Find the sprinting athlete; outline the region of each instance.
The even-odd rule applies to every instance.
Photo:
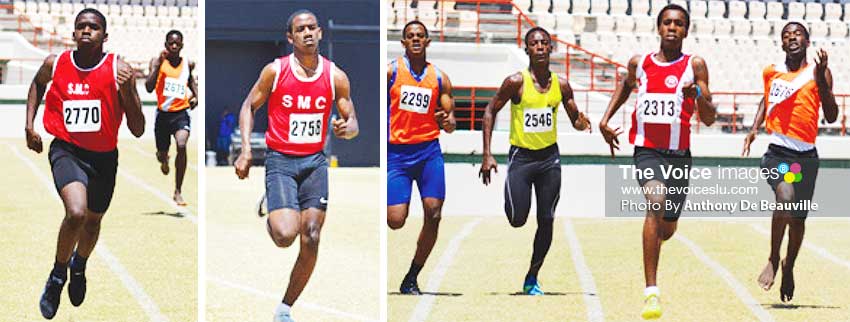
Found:
[[[65,215],[59,231],[54,265],[41,296],[39,306],[44,319],[52,319],[57,312],[62,290],[70,272],[68,295],[73,306],[80,306],[85,298],[87,281],[85,273],[86,263],[98,239],[101,221],[112,200],[118,163],[117,138],[123,115],[127,114],[127,126],[135,137],[143,135],[145,123],[131,67],[115,54],[103,52],[103,44],[107,37],[107,24],[105,16],[94,8],[85,8],[75,17],[73,38],[78,48],[55,55],[48,55],[32,81],[27,98],[26,139],[28,148],[38,153],[43,150],[41,137],[34,129],[34,121],[42,98],[47,90],[43,123],[46,131],[55,137],[50,146],[48,155],[56,189],[64,205]]]
[[[186,205],[181,193],[187,163],[186,146],[190,132],[190,119],[187,109],[194,109],[197,105],[197,87],[192,73],[194,69],[195,63],[180,56],[180,52],[183,47],[183,34],[177,30],[170,30],[165,37],[165,48],[158,56],[150,61],[150,72],[145,82],[146,90],[150,93],[156,91],[157,101],[157,114],[155,124],[156,154],[162,173],[167,176],[169,169],[169,159],[168,155],[172,135],[175,139],[177,152],[175,160],[176,173],[173,200],[180,206]]]
[[[523,285],[523,293],[530,295],[543,295],[537,277],[551,244],[555,209],[560,196],[561,178],[560,154],[557,142],[557,109],[562,103],[574,128],[580,131],[591,130],[588,118],[577,109],[571,87],[566,79],[557,75],[549,69],[552,46],[550,34],[544,28],[534,27],[525,34],[526,52],[529,58],[529,67],[505,78],[500,88],[486,107],[483,120],[483,161],[479,172],[485,185],[490,183],[491,170],[497,171],[497,164],[490,147],[495,116],[507,102],[511,102],[510,150],[508,157],[508,172],[505,184],[505,212],[511,227],[522,227],[527,220],[531,205],[531,190],[533,185],[536,194],[537,224],[531,261]]]
[[[800,22],[788,22],[781,31],[782,50],[786,53],[785,61],[769,65],[763,71],[764,95],[751,130],[746,137],[742,155],[747,156],[760,127],[767,118],[767,130],[771,135],[771,142],[760,163],[762,169],[785,169],[783,176],[768,176],[767,181],[775,193],[776,203],[790,203],[812,199],[819,166],[819,160],[815,140],[818,133],[819,107],[823,109],[825,120],[831,123],[837,120],[838,108],[832,90],[833,81],[831,72],[827,65],[829,57],[824,49],[819,50],[814,65],[807,63],[807,50],[810,44],[808,30]],[[766,291],[773,285],[775,276],[781,264],[782,274],[780,298],[783,302],[792,300],[795,287],[793,273],[794,264],[804,237],[807,209],[793,211],[775,210],[772,217],[770,251],[768,262],[758,278],[759,285]],[[780,249],[787,225],[789,239],[786,257],[780,262]],[[795,174],[800,174],[799,180]]]
[[[445,193],[444,162],[439,142],[440,128],[450,133],[456,128],[453,113],[454,105],[451,82],[445,73],[426,60],[426,49],[430,42],[427,29],[420,21],[414,20],[405,25],[401,42],[405,50],[405,54],[389,63],[387,74],[389,101],[389,139],[387,161],[387,224],[392,229],[399,229],[404,226],[408,215],[413,181],[416,181],[422,202],[424,214],[424,222],[418,239],[416,251],[408,271],[400,285],[399,293],[420,295],[417,279],[436,241]]]
[[[294,50],[292,54],[279,58],[264,67],[257,81],[244,101],[240,113],[239,123],[242,140],[242,151],[235,163],[235,173],[241,180],[248,176],[252,160],[250,140],[255,112],[268,100],[268,128],[266,135],[267,150],[265,164],[265,178],[268,215],[267,230],[275,244],[282,248],[289,247],[300,234],[299,254],[291,273],[289,283],[282,301],[275,310],[274,322],[292,322],[290,310],[308,282],[316,263],[320,235],[328,204],[328,162],[323,151],[326,141],[327,128],[330,124],[336,137],[352,140],[358,133],[358,124],[350,94],[350,85],[346,74],[318,52],[322,33],[316,15],[307,10],[297,10],[288,17],[286,36]],[[329,124],[329,118],[334,102],[340,117]]]
[[[692,164],[690,149],[690,130],[692,114],[697,111],[700,120],[708,126],[714,122],[717,108],[712,104],[708,72],[705,61],[701,57],[682,53],[682,41],[687,37],[690,20],[689,13],[679,5],[672,4],[664,7],[657,16],[657,30],[661,38],[660,51],[643,55],[636,55],[629,60],[627,77],[616,88],[607,110],[599,124],[600,131],[609,146],[613,158],[615,149],[619,149],[618,135],[622,133],[619,128],[611,129],[607,123],[628,98],[634,88],[638,88],[637,106],[631,116],[632,127],[629,133],[629,140],[634,146],[634,166],[643,173],[652,168],[653,176],[638,176],[639,185],[646,191],[645,197],[648,203],[662,206],[646,212],[643,229],[643,258],[646,287],[644,291],[645,303],[641,316],[645,319],[658,319],[661,315],[660,292],[656,282],[656,276],[662,242],[672,237],[676,229],[679,216],[686,197],[681,188],[689,186],[688,178],[663,178],[661,167],[670,167],[686,171]],[[676,188],[678,193],[666,193],[665,188]],[[667,207],[667,200],[678,207]]]

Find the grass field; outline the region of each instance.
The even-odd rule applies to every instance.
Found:
[[[253,167],[247,180],[241,181],[236,178],[232,167],[206,168],[207,192],[207,261],[206,265],[207,283],[206,321],[270,321],[274,309],[281,300],[289,279],[289,275],[298,253],[298,243],[287,249],[277,248],[266,231],[265,220],[257,217],[254,210],[256,202],[264,190],[264,167]],[[382,226],[379,220],[378,195],[379,169],[332,168],[329,172],[330,189],[328,210],[321,236],[319,257],[311,279],[293,309],[293,317],[298,321],[377,321],[379,316],[379,230]]]
[[[642,220],[599,218],[557,218],[552,246],[539,276],[541,287],[548,295],[540,297],[518,295],[528,266],[536,221],[532,218],[522,229],[511,228],[503,216],[478,216],[448,215],[443,217],[438,242],[419,278],[420,288],[432,295],[416,296],[398,295],[398,286],[407,270],[421,225],[421,217],[412,217],[405,228],[388,234],[388,321],[637,321],[642,307],[643,276],[641,238]],[[755,280],[768,259],[769,218],[717,220],[682,218],[675,238],[663,245],[658,279],[662,295],[663,321],[850,321],[850,239],[846,238],[850,223],[847,219],[810,219],[807,224],[806,241],[796,263],[796,292],[792,302],[784,304],[779,300],[779,279],[769,292],[761,291]]]
[[[88,290],[85,302],[79,307],[73,307],[67,297],[67,283],[62,295],[60,307],[54,321],[195,321],[197,314],[197,161],[194,137],[189,144],[189,164],[184,183],[184,197],[190,205],[178,208],[171,200],[174,179],[173,175],[163,176],[155,159],[153,140],[121,138],[119,145],[119,169],[113,201],[103,220],[99,241],[87,267]],[[2,218],[0,251],[5,259],[0,267],[0,321],[44,321],[38,309],[38,301],[48,274],[53,265],[57,235],[64,211],[54,187],[47,156],[49,140],[45,137],[45,150],[39,155],[27,149],[24,139],[0,139],[0,157],[5,167],[5,192],[0,194],[0,211]]]

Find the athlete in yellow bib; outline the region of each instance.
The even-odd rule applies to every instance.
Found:
[[[510,151],[508,157],[508,172],[505,184],[505,212],[512,227],[522,227],[527,220],[531,204],[531,189],[533,184],[537,201],[537,217],[538,225],[534,241],[531,262],[523,284],[523,293],[531,295],[544,295],[536,278],[551,244],[555,208],[558,202],[561,183],[560,155],[557,143],[557,109],[562,103],[574,128],[580,131],[590,130],[590,121],[576,107],[572,90],[567,80],[550,71],[549,66],[552,47],[550,34],[543,28],[536,27],[529,30],[525,36],[526,52],[530,59],[529,68],[507,77],[485,110],[483,128],[483,159],[480,175],[485,186],[490,183],[491,170],[497,170],[497,163],[491,152],[490,146],[495,116],[507,102],[511,100],[511,114]]]
[[[169,173],[168,155],[172,135],[175,139],[177,154],[175,160],[176,173],[175,178],[175,190],[172,199],[180,206],[186,205],[181,193],[182,185],[187,163],[186,146],[191,128],[187,109],[194,109],[197,105],[197,87],[193,75],[194,63],[180,56],[180,52],[183,47],[183,36],[181,32],[176,30],[171,30],[166,34],[165,48],[158,57],[151,60],[150,71],[145,83],[146,89],[150,94],[155,91],[157,98],[157,114],[155,124],[155,138],[157,151],[156,155],[159,162],[161,171],[165,175]]]

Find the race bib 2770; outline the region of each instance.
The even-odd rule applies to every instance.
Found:
[[[63,102],[63,114],[65,126],[68,132],[98,132],[101,128],[101,119],[102,113],[100,100],[71,100]]]

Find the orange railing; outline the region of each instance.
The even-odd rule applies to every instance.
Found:
[[[41,27],[35,26],[32,22],[29,17],[23,14],[15,14],[15,19],[17,23],[17,32],[23,34],[24,31],[32,31],[32,38],[28,40],[34,46],[39,47],[39,34],[46,31]],[[58,38],[61,39],[60,45],[65,49],[70,48],[69,44],[71,40],[70,37],[64,36],[59,37],[58,32],[57,34],[55,30],[48,32],[49,36],[47,40],[47,50],[53,53],[54,39]],[[14,13],[14,9],[13,5],[4,5],[0,5],[0,9],[9,12]]]

